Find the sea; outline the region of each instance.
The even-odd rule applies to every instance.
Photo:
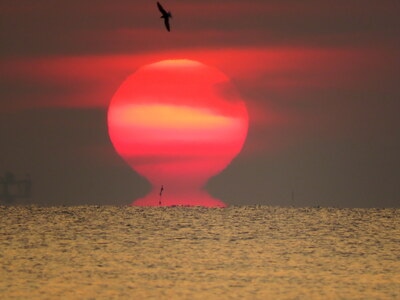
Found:
[[[0,206],[0,299],[255,299],[400,299],[400,209],[357,209],[312,207],[308,208],[257,206],[233,206],[226,208],[178,207],[84,206],[69,207]]]

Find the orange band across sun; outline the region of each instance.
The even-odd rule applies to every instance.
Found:
[[[233,122],[233,118],[223,116],[214,114],[210,110],[206,109],[193,108],[188,106],[181,106],[165,104],[141,104],[135,105],[123,106],[115,109],[110,116],[114,123],[127,126],[128,124],[140,127],[178,129],[184,128],[197,129],[204,129],[229,126]]]

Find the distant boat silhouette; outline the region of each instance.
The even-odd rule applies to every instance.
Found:
[[[160,17],[164,19],[164,23],[167,30],[167,31],[171,31],[170,30],[169,18],[172,18],[171,12],[165,10],[159,2],[157,2],[157,6],[159,10],[162,14],[163,15]]]

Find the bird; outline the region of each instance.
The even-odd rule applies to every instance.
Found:
[[[165,19],[164,20],[164,23],[166,28],[169,33],[170,29],[169,19],[172,18],[171,12],[165,10],[159,2],[157,2],[157,6],[159,10],[162,14],[161,18]]]

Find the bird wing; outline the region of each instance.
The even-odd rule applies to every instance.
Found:
[[[165,25],[167,30],[170,31],[170,29],[169,18],[165,18],[164,21]]]
[[[157,6],[159,10],[163,15],[167,14],[167,12],[162,6],[159,2],[157,2]]]

